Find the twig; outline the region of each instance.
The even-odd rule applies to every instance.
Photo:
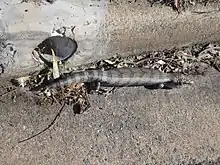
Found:
[[[190,13],[197,14],[206,14],[215,13],[220,11],[220,8],[219,10],[205,11],[193,11]]]
[[[202,51],[198,54],[198,57],[202,55],[203,53],[207,53],[208,51],[219,50],[220,50],[220,47],[216,46],[218,47],[211,47],[206,49]]]
[[[53,69],[53,78],[56,79],[60,77],[60,75],[58,65],[58,61],[57,61],[55,53],[53,49],[51,48],[52,57]]]
[[[1,95],[0,93],[0,97],[4,96],[5,95],[13,92],[17,90],[17,88],[15,88],[11,90],[3,93]]]
[[[32,136],[22,140],[18,141],[18,143],[21,143],[29,140],[39,135],[49,129],[55,122],[62,112],[64,108],[65,104],[64,102],[63,104],[55,117],[51,123],[44,129],[36,134],[35,134]]]

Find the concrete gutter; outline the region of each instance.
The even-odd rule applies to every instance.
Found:
[[[175,47],[179,47],[200,42],[207,42],[220,39],[220,16],[219,7],[220,3],[209,3],[206,7],[197,5],[191,7],[179,14],[170,7],[162,6],[157,6],[151,7],[149,3],[145,2],[128,3],[127,1],[123,0],[117,3],[104,0],[75,0],[73,3],[72,0],[56,0],[53,4],[40,2],[19,3],[16,0],[10,1],[7,4],[3,1],[0,2],[1,10],[0,15],[1,19],[0,23],[1,43],[12,43],[4,48],[2,45],[0,56],[0,63],[4,70],[2,77],[12,77],[25,74],[40,69],[41,65],[34,60],[31,55],[32,50],[43,40],[51,35],[52,29],[57,29],[63,26],[76,26],[75,31],[75,37],[79,46],[75,56],[70,59],[70,66],[74,66],[83,64],[93,62],[99,59],[105,59],[115,55],[125,56],[142,53],[146,51],[169,49]],[[195,11],[206,12],[202,14],[195,13]]]

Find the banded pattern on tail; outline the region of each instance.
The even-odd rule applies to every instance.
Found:
[[[52,82],[47,86],[52,87],[65,86],[72,83],[89,82],[98,82],[103,86],[149,86],[159,84],[173,83],[177,83],[178,79],[176,74],[170,73],[164,73],[157,70],[150,69],[144,68],[113,68],[115,69],[107,70],[105,71],[100,69],[98,70],[89,70],[77,72],[74,72],[67,77],[58,79]]]

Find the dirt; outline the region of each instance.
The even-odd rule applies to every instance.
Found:
[[[72,106],[65,106],[64,111],[52,127],[42,134],[34,138],[23,143],[17,143],[23,139],[29,137],[47,127],[49,123],[53,120],[60,108],[60,104],[46,105],[38,105],[36,98],[33,94],[24,90],[20,90],[16,95],[12,92],[6,95],[0,97],[0,157],[2,165],[39,164],[45,165],[54,164],[81,164],[85,165],[104,164],[169,164],[176,165],[180,164],[191,165],[215,165],[220,164],[220,111],[220,75],[218,71],[210,68],[203,77],[202,75],[192,77],[194,84],[183,86],[179,88],[170,90],[148,90],[142,87],[128,88],[120,88],[106,97],[102,95],[93,94],[89,96],[91,104],[91,108],[82,114],[75,115]],[[170,38],[162,33],[158,33],[157,28],[164,28],[160,22],[174,22],[171,18],[161,21],[164,17],[164,11],[163,4],[160,8],[152,9],[158,16],[159,20],[155,22],[160,24],[156,25],[148,21],[147,25],[144,21],[141,33],[137,33],[141,28],[140,22],[136,23],[130,27],[135,30],[129,35],[131,31],[126,32],[124,25],[127,20],[119,17],[109,17],[109,21],[115,25],[108,31],[114,31],[111,44],[110,42],[108,47],[117,48],[121,51],[128,49],[135,55],[134,48],[154,50],[160,45],[160,49],[164,49],[171,46],[178,46],[191,43],[198,42],[202,37],[207,38],[208,34],[206,34],[207,28],[212,29],[214,36],[218,37],[217,30],[219,25],[207,27],[198,20],[205,18],[215,25],[215,14],[208,17],[199,15],[193,19],[189,19],[191,15],[188,13],[179,16],[180,23],[166,29],[175,29],[170,33],[165,33],[175,37]],[[16,56],[21,59],[12,66],[17,67],[18,63],[31,57],[25,56],[21,58],[21,54],[26,54],[30,51],[22,48],[27,46],[31,50],[34,44],[33,36],[33,32],[28,33],[24,32],[28,37],[21,40],[19,37],[15,42],[23,43],[16,45],[22,53]],[[9,79],[4,79],[0,78],[0,95],[7,86],[11,85]],[[186,1],[188,6],[194,6],[191,4],[201,2],[207,5],[218,1],[204,0]],[[4,65],[12,63],[10,56],[14,54],[8,49],[3,51],[9,52],[7,58],[2,58]],[[125,11],[117,5],[111,9],[112,11],[111,16],[115,14],[114,10],[122,9],[119,14],[128,17]],[[145,43],[146,38],[140,39],[148,31],[149,41]],[[148,24],[151,25],[155,33],[145,29]],[[171,13],[175,19],[178,13],[170,10],[166,13]],[[135,13],[133,17],[129,17],[131,23],[135,18]],[[84,61],[87,59],[93,59],[93,56],[87,56]],[[128,11],[135,11],[134,7],[130,7]],[[17,29],[18,23],[15,27],[9,26],[13,30]],[[43,32],[35,33],[39,36],[43,36]],[[41,0],[32,0],[38,4]],[[196,25],[194,30],[189,25]],[[26,27],[25,21],[22,25],[22,28]],[[157,6],[162,4],[154,3],[153,6]],[[184,19],[191,22],[185,24]],[[27,7],[31,0],[27,0]],[[116,18],[120,20],[114,24]],[[26,65],[22,65],[20,72]],[[166,1],[168,7],[170,1]],[[19,31],[16,35],[21,36]],[[211,37],[206,41],[213,40]],[[89,52],[91,45],[88,44]],[[81,34],[77,36],[79,40]],[[120,38],[124,33],[124,38]],[[12,69],[12,74],[16,71]],[[109,49],[111,53],[113,49]],[[3,73],[7,75],[9,72]],[[98,46],[96,49],[100,50]]]
[[[52,128],[41,135],[18,145],[18,141],[23,139],[45,128],[52,120],[59,109],[59,105],[54,105],[46,107],[36,105],[36,101],[28,94],[23,94],[15,99],[16,103],[12,101],[10,95],[1,97],[5,102],[0,104],[1,113],[0,118],[1,127],[0,150],[1,164],[43,164],[150,164],[208,164],[206,163],[217,164],[219,161],[220,145],[219,130],[220,124],[219,120],[220,114],[219,110],[220,106],[219,100],[220,98],[220,79],[219,72],[212,70],[205,76],[193,77],[195,84],[191,86],[186,86],[172,90],[148,90],[142,87],[134,88],[122,88],[118,89],[112,94],[107,97],[96,95],[90,95],[91,108],[82,114],[74,116],[72,108],[67,106],[65,110]]]
[[[33,2],[24,3],[16,5],[8,5],[0,1],[0,5],[2,5],[0,26],[0,30],[2,35],[6,41],[14,45],[16,52],[14,55],[14,61],[8,65],[4,65],[5,74],[1,76],[23,76],[27,74],[31,71],[39,70],[42,65],[36,62],[32,56],[33,49],[51,34],[54,29],[58,29],[64,26],[68,27],[76,25],[74,32],[79,47],[73,58],[69,58],[69,66],[71,67],[96,61],[102,59],[107,59],[113,56],[117,55],[125,57],[126,56],[140,54],[149,51],[154,51],[186,46],[191,44],[209,42],[219,40],[220,35],[219,31],[220,23],[219,18],[220,13],[218,9],[219,4],[209,1],[205,7],[203,3],[191,5],[185,10],[179,13],[166,5],[154,4],[152,7],[149,2],[141,0],[137,1],[132,1],[124,0],[111,2],[107,1],[91,1],[83,0],[77,1],[66,0],[62,1],[56,1],[52,4],[36,6]],[[7,56],[1,53],[0,56]]]

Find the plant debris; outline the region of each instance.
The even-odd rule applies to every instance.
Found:
[[[157,5],[157,4],[164,5],[170,7],[174,10],[179,12],[182,11],[183,11],[191,6],[195,6],[196,4],[200,4],[205,6],[209,3],[215,3],[220,1],[217,0],[148,0],[148,2],[152,5],[150,6]]]
[[[190,75],[204,75],[208,68],[213,67],[219,71],[220,71],[220,51],[218,43],[211,43],[207,44],[199,44],[188,47],[184,47],[180,49],[175,48],[170,50],[158,51],[148,52],[137,55],[126,57],[125,58],[116,56],[106,60],[101,60],[94,63],[80,66],[78,66],[75,70],[98,69],[102,68],[106,70],[113,68],[132,67],[143,67],[147,68],[156,69],[166,73],[170,73],[178,72]]]
[[[48,103],[46,104],[51,103],[51,104],[54,102],[59,103],[61,106],[58,112],[52,121],[46,128],[39,132],[29,137],[19,141],[18,143],[21,143],[29,140],[41,134],[47,130],[51,127],[52,127],[55,122],[61,114],[63,110],[65,105],[72,105],[73,107],[74,114],[80,114],[87,110],[90,106],[89,100],[88,99],[87,92],[83,83],[80,83],[76,84],[71,84],[65,88],[64,89],[60,88],[61,89],[55,89],[57,90],[54,95],[51,90],[45,90],[43,94],[47,96],[45,97],[43,97],[39,102],[39,104]]]
[[[202,44],[194,45],[190,47],[185,47],[180,49],[174,48],[176,49],[169,50],[149,52],[138,55],[126,57],[124,58],[116,56],[109,59],[103,60],[98,61],[90,64],[84,65],[79,66],[73,69],[69,68],[68,67],[69,73],[82,70],[95,69],[101,69],[108,70],[113,68],[136,67],[142,67],[146,68],[157,69],[163,72],[168,73],[181,73],[189,75],[204,75],[209,67],[213,67],[219,71],[220,71],[220,47],[218,43],[211,43],[207,44]],[[90,106],[88,95],[90,91],[89,86],[94,85],[92,84],[77,83],[75,84],[72,83],[65,87],[54,88],[50,89],[48,88],[35,91],[40,98],[38,104],[43,105],[44,103],[49,104],[47,103],[53,104],[54,102],[58,103],[62,105],[72,105],[75,114],[80,114],[87,110]],[[32,89],[39,86],[45,82],[49,81],[53,81],[53,71],[47,67],[40,71],[27,76],[16,79],[15,78],[12,82],[18,86],[27,87],[30,89]],[[23,142],[32,138],[42,133],[51,127],[62,111],[62,107],[56,116],[49,126],[40,132],[33,136],[29,138],[25,139],[19,142]],[[63,76],[66,74],[61,72],[59,76]]]
[[[74,72],[74,70],[80,71],[84,70],[93,69],[101,69],[108,70],[113,68],[136,67],[141,67],[153,69],[157,69],[163,72],[168,73],[173,73],[177,72],[189,75],[204,75],[209,67],[213,67],[219,71],[220,71],[220,46],[216,43],[211,43],[207,44],[200,44],[194,45],[190,47],[184,47],[180,49],[175,48],[171,50],[158,51],[143,53],[143,54],[126,57],[125,58],[116,56],[106,60],[101,60],[90,64],[84,65],[79,66],[73,69],[68,67],[69,73]],[[64,101],[67,103],[64,97],[69,98],[69,96],[73,97],[75,94],[78,98],[73,99],[74,103],[79,101],[84,104],[88,104],[87,94],[88,92],[88,87],[85,87],[85,84],[73,84],[61,90],[52,89],[53,92],[49,93],[46,88],[42,93],[48,98],[53,97],[59,102]],[[23,87],[27,86],[31,89],[42,84],[46,81],[53,81],[53,73],[48,67],[36,73],[35,73],[26,77],[15,79],[14,82]],[[62,71],[60,74],[61,76],[66,75]],[[86,101],[82,101],[83,98]],[[80,97],[81,101],[78,100]],[[60,96],[57,98],[55,97]]]

